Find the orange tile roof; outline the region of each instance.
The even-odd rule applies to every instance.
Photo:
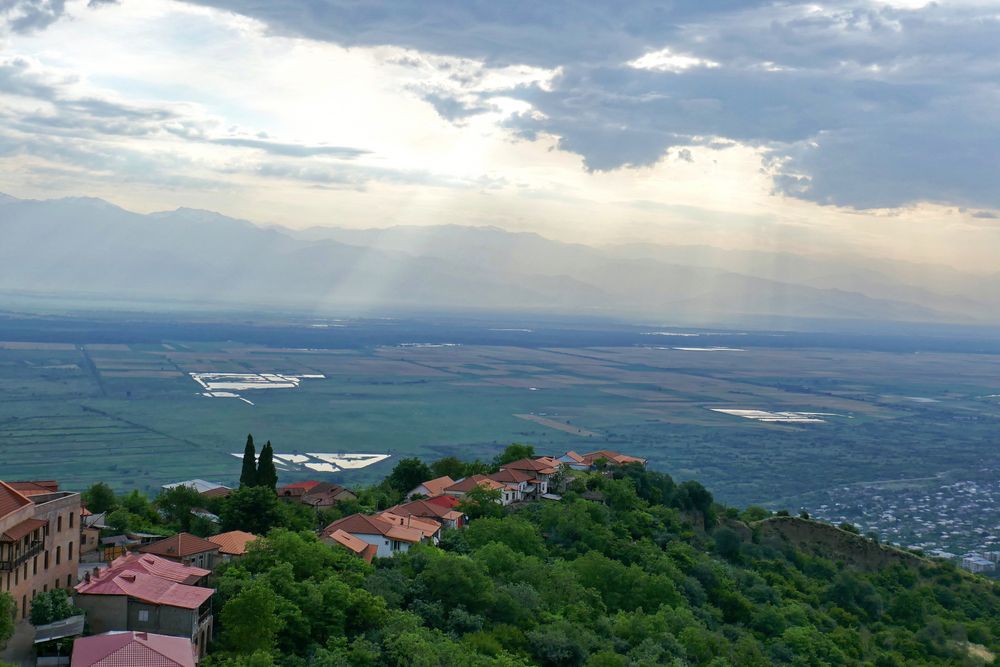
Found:
[[[423,482],[421,486],[425,487],[428,491],[427,495],[432,496],[441,495],[447,487],[452,485],[456,482],[448,476],[444,476]]]
[[[362,540],[339,528],[326,536],[370,563],[377,551],[377,547]]]
[[[402,516],[389,511],[384,511],[375,516],[389,522],[396,526],[419,531],[423,538],[431,538],[440,532],[441,528],[441,524],[435,520],[423,518],[419,518],[412,515],[408,516]]]
[[[328,535],[338,528],[355,535],[360,534],[379,534],[397,540],[412,543],[420,542],[423,536],[420,531],[398,526],[391,522],[376,516],[370,516],[359,514],[354,514],[336,521],[327,526],[323,532]]]
[[[208,540],[219,546],[220,552],[224,554],[233,555],[241,555],[245,554],[249,543],[258,539],[258,536],[244,531],[237,530],[210,536]]]
[[[8,484],[4,482],[0,481],[0,519],[28,505],[32,504],[28,498]]]
[[[424,516],[438,519],[457,520],[463,518],[463,513],[450,509],[454,505],[447,505],[431,503],[427,500],[416,500],[408,503],[397,505],[386,510],[401,516]],[[456,501],[456,505],[460,501]]]
[[[611,462],[621,465],[629,463],[637,463],[646,464],[646,459],[623,454],[610,450],[600,450],[583,455],[583,459],[589,464],[593,464],[596,460],[603,458]]]
[[[214,551],[219,549],[218,545],[210,541],[188,533],[179,533],[173,536],[139,547],[139,552],[150,553],[166,557],[181,558],[209,551]]]
[[[53,480],[32,480],[30,481],[14,481],[8,482],[9,485],[26,497],[57,492],[58,492],[58,482]]]

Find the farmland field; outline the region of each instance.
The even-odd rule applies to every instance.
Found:
[[[997,470],[1000,429],[1000,350],[991,340],[849,336],[711,331],[711,345],[695,345],[697,331],[685,330],[685,349],[662,344],[666,337],[646,335],[660,328],[532,326],[472,322],[456,326],[406,321],[350,321],[326,328],[292,320],[243,324],[194,321],[183,325],[131,320],[0,317],[0,478],[54,478],[73,489],[101,479],[116,487],[154,490],[164,483],[194,477],[231,484],[239,473],[238,453],[248,431],[260,441],[271,439],[278,453],[388,454],[390,458],[362,468],[323,473],[307,470],[285,471],[285,480],[323,476],[349,485],[381,478],[400,456],[489,458],[510,441],[530,442],[540,453],[613,448],[649,457],[650,465],[680,478],[699,478],[724,502],[796,507],[821,491],[844,485]],[[242,384],[236,396],[208,395],[191,374],[231,374],[280,382],[267,389]],[[824,413],[799,420],[769,421],[766,413]]]

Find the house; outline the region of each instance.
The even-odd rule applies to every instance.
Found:
[[[23,619],[29,614],[31,600],[36,595],[54,588],[71,588],[76,581],[79,557],[80,523],[81,504],[79,494],[61,491],[55,481],[0,482],[0,592],[9,593],[16,602],[15,619]]]
[[[405,527],[375,516],[370,516],[359,514],[354,514],[329,524],[321,533],[325,539],[338,530],[342,530],[350,535],[376,547],[376,556],[381,557],[390,557],[398,553],[406,553],[411,546],[422,541],[424,536],[421,531]]]
[[[501,491],[501,504],[507,505],[514,501],[512,493],[506,489],[506,485],[500,482],[491,479],[484,475],[476,474],[465,478],[445,488],[444,494],[460,498],[473,489],[479,487],[489,490],[497,490]]]
[[[183,486],[190,488],[207,497],[223,497],[229,495],[233,489],[220,484],[200,479],[193,479],[174,483],[166,484],[161,487],[164,491]]]
[[[961,563],[961,567],[970,572],[975,573],[992,572],[997,568],[995,563],[979,554],[970,553],[963,556]]]
[[[341,529],[337,529],[321,538],[323,541],[332,544],[336,544],[345,548],[356,555],[364,559],[366,562],[371,563],[377,551],[377,547],[354,536]]]
[[[169,636],[143,632],[109,632],[103,634],[77,639],[73,644],[71,667],[116,667],[140,665],[150,667],[195,667],[197,652],[191,641],[182,637]]]
[[[487,476],[489,479],[504,485],[504,498],[510,497],[510,501],[502,503],[506,506],[510,502],[519,502],[534,499],[539,495],[539,485],[544,483],[537,482],[532,475],[518,470],[506,468]]]
[[[98,551],[100,538],[100,532],[108,527],[106,524],[106,512],[97,513],[97,514],[92,513],[84,507],[81,508],[80,531],[80,545],[79,550],[81,558],[87,554]]]
[[[379,513],[375,516],[378,518],[398,526],[418,531],[420,532],[423,540],[433,544],[438,544],[442,528],[442,524],[434,519],[423,518],[411,515],[407,516],[398,515],[388,510]]]
[[[168,578],[137,569],[109,568],[75,586],[74,604],[86,613],[88,624],[92,632],[125,631],[150,632],[186,638],[196,646],[199,656],[203,656],[212,631],[213,621],[211,601],[214,589],[179,583]]]
[[[431,502],[427,500],[417,500],[391,507],[387,511],[400,516],[413,516],[432,520],[440,523],[443,528],[460,528],[464,525],[465,516],[462,512],[455,510],[450,506]],[[440,496],[444,498],[452,498],[456,505],[461,501],[448,496]]]
[[[502,465],[501,469],[514,470],[530,475],[534,479],[541,485],[539,491],[540,495],[548,492],[548,483],[559,471],[559,463],[549,457],[535,459],[525,458]]]
[[[350,490],[340,485],[328,482],[306,481],[285,485],[275,490],[280,500],[296,501],[314,508],[331,507],[343,501],[356,500],[357,496]]]
[[[410,491],[406,496],[407,501],[417,495],[421,495],[429,498],[445,494],[445,489],[456,482],[448,476],[443,476],[422,483]]]
[[[246,553],[247,547],[250,543],[258,539],[258,536],[248,532],[236,530],[218,534],[206,538],[219,547],[219,554],[222,561],[225,562],[241,557]]]
[[[182,564],[191,565],[212,570],[219,555],[220,550],[219,545],[208,540],[188,533],[178,533],[178,534],[139,547],[138,552],[153,554]]]
[[[593,470],[598,461],[603,460],[609,465],[624,465],[636,462],[645,468],[647,462],[645,458],[636,457],[609,450],[600,450],[581,455],[571,450],[557,459],[558,462],[576,470]]]
[[[570,451],[556,459],[559,463],[568,467],[574,470],[591,470],[591,464],[584,460],[584,457],[574,451]]]

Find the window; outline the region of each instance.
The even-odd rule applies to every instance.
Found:
[[[74,521],[75,515],[72,511],[68,516],[69,522],[69,527],[71,530],[74,526]]]
[[[57,532],[61,532],[62,530],[62,516],[58,514],[57,519]]]
[[[73,546],[74,546],[72,541],[71,540],[68,544],[68,558],[71,562],[73,559]]]
[[[32,574],[37,576],[38,570],[38,557],[36,554],[33,559],[33,570]]]
[[[149,614],[148,610],[138,610],[138,622],[148,622],[149,618]]]
[[[44,553],[44,569],[48,571],[49,565],[49,552],[47,549]]]
[[[61,546],[56,546],[55,565],[59,566],[58,565],[61,563]]]
[[[71,588],[72,586],[72,574],[67,574],[66,579],[66,584],[67,588]]]

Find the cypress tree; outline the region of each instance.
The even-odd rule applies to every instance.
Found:
[[[273,460],[273,449],[270,441],[267,441],[261,452],[257,465],[256,476],[256,485],[274,490],[277,484],[277,472]]]
[[[256,458],[256,452],[252,434],[248,434],[244,453],[240,478],[240,488],[256,486],[257,481]]]

